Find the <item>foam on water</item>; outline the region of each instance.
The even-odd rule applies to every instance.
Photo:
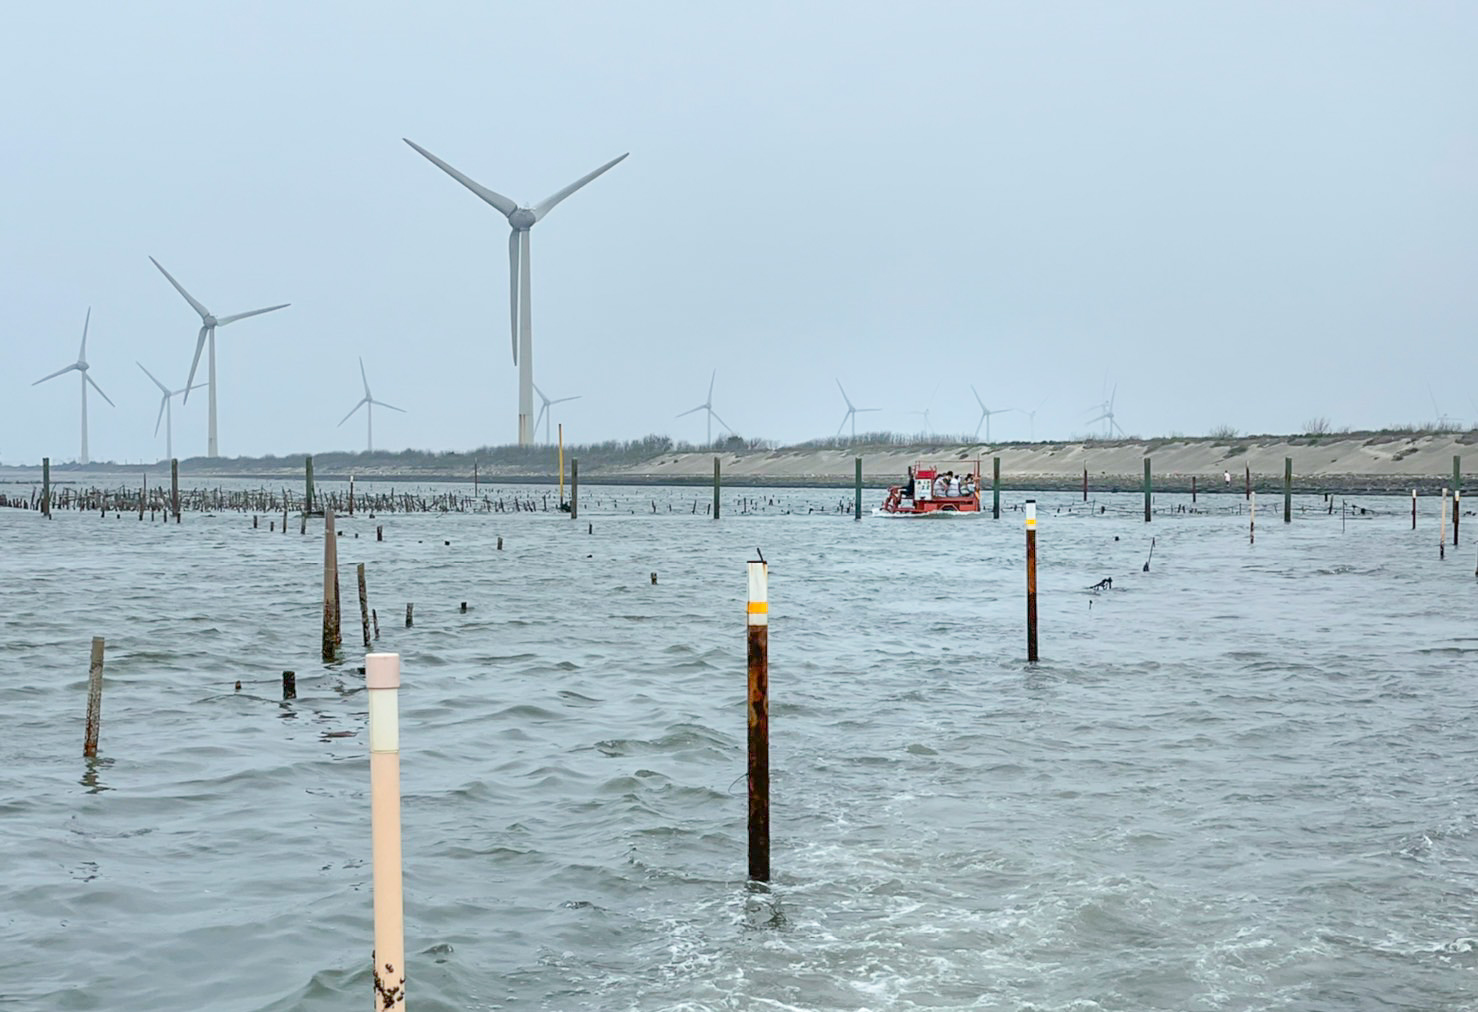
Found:
[[[1138,496],[1098,496],[1102,515],[1061,494],[1038,495],[1042,664],[1025,664],[1021,514],[961,523],[852,523],[829,491],[776,490],[758,514],[692,515],[692,489],[583,489],[580,522],[555,513],[340,516],[345,664],[318,663],[322,539],[251,528],[249,516],[188,516],[182,525],[0,510],[0,686],[10,727],[0,744],[0,1009],[329,1010],[367,1001],[372,940],[365,709],[352,564],[364,561],[385,649],[400,652],[409,996],[417,1009],[783,1010],[1464,1008],[1478,1006],[1478,958],[1472,923],[1478,867],[1473,615],[1478,604],[1468,544],[1438,564],[1431,521],[1411,533],[1404,500],[1347,529],[1309,502],[1289,527],[1270,511],[1250,548],[1232,497],[1202,497],[1216,512],[1138,520]],[[759,545],[771,563],[773,886],[745,885],[744,562]],[[108,639],[100,760],[80,759],[90,636]],[[284,669],[297,671],[298,700],[278,699]]]

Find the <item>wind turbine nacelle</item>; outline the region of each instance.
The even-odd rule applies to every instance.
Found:
[[[536,221],[533,211],[527,208],[517,208],[508,218],[509,222],[513,229],[520,231],[529,230]]]

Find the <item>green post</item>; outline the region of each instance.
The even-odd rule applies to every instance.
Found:
[[[1146,456],[1144,460],[1143,492],[1144,500],[1144,522],[1151,522],[1152,490],[1152,462],[1150,457]]]
[[[570,517],[573,521],[578,518],[578,458],[572,458],[571,463],[571,487],[570,510]]]
[[[306,457],[305,469],[306,473],[306,492],[304,513],[309,515],[312,511],[314,487],[313,476],[313,464],[312,455]]]
[[[713,457],[713,506],[712,513],[715,520],[719,519],[720,511],[720,489],[721,485],[720,474],[720,460],[718,456]]]
[[[1284,486],[1284,523],[1291,523],[1291,496],[1292,474],[1292,462],[1291,457],[1285,457]]]
[[[1000,458],[997,456],[993,458],[993,519],[1000,519]]]
[[[43,515],[49,518],[51,516],[50,493],[50,465],[49,456],[43,459],[43,486],[41,504],[41,510]]]
[[[855,460],[855,479],[854,483],[855,489],[854,519],[860,521],[862,517],[862,458],[858,456]]]

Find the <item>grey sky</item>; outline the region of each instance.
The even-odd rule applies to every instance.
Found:
[[[1314,415],[1357,427],[1430,420],[1440,411],[1469,423],[1478,417],[1478,283],[1478,6],[1462,3],[1169,4],[394,4],[13,4],[0,37],[0,188],[0,462],[76,457],[79,397],[74,376],[29,385],[73,360],[89,305],[91,375],[119,406],[90,402],[93,459],[157,460],[165,445],[152,435],[159,394],[133,361],[182,386],[200,321],[146,259],[152,254],[218,316],[287,301],[292,307],[218,332],[222,455],[364,448],[363,414],[335,428],[362,394],[356,357],[362,353],[375,396],[409,411],[375,413],[377,447],[455,449],[515,440],[517,376],[508,345],[507,222],[400,141],[413,139],[485,185],[522,202],[537,201],[625,150],[632,156],[558,207],[532,233],[534,380],[550,397],[582,396],[556,410],[570,440],[703,435],[703,415],[673,416],[702,401],[716,367],[715,409],[744,436],[792,441],[835,432],[845,408],[832,380],[840,377],[869,427],[917,431],[926,406],[936,431],[974,429],[973,383],[992,406],[1035,408],[1037,438],[1082,434],[1106,383],[1118,385],[1117,416],[1129,433],[1295,430]],[[174,411],[177,456],[205,452],[205,390]],[[1026,437],[1025,415],[994,418],[996,438]]]

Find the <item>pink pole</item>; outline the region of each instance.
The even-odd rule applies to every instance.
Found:
[[[372,826],[374,939],[373,972],[375,1012],[405,1012],[405,985],[398,718],[398,691],[400,684],[400,655],[391,653],[375,653],[366,655],[366,679],[368,688]]]

